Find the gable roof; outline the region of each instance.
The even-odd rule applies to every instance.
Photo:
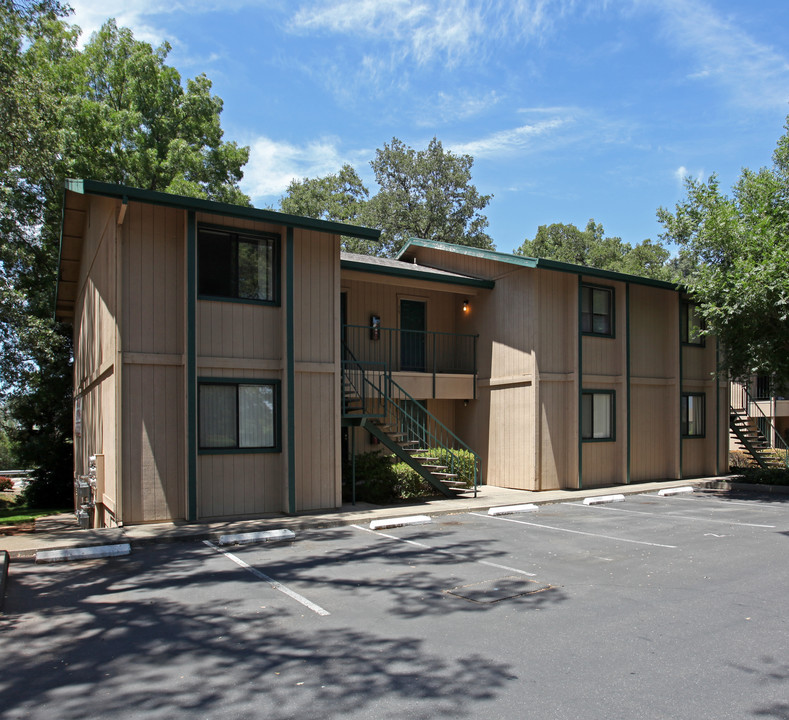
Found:
[[[119,199],[126,205],[129,201],[133,201],[231,217],[242,218],[284,226],[376,241],[380,238],[380,230],[328,221],[302,217],[273,211],[235,205],[214,201],[89,180],[73,179],[66,181],[61,230],[55,308],[55,319],[67,320],[72,316],[76,297],[83,238],[86,197],[91,195]]]
[[[341,269],[355,270],[367,273],[378,274],[433,281],[466,286],[492,289],[495,283],[491,280],[477,278],[462,274],[395,259],[368,255],[341,252]]]
[[[274,211],[236,205],[198,198],[189,197],[113,184],[81,179],[66,180],[66,190],[80,194],[90,194],[144,202],[210,213],[249,219],[293,227],[315,230],[352,237],[378,241],[381,230],[330,221],[303,217]]]
[[[406,256],[414,257],[416,249],[421,248],[432,249],[525,267],[546,269],[634,284],[638,284],[676,291],[683,290],[678,284],[624,273],[540,258],[534,258],[486,249],[459,245],[439,241],[416,238],[410,238],[397,255],[398,260]]]

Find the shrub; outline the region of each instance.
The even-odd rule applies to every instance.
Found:
[[[392,467],[391,456],[383,455],[378,451],[373,451],[356,455],[356,500],[376,504],[388,504],[398,499],[395,492],[396,476]],[[343,469],[343,495],[345,500],[350,500],[352,496],[352,468],[348,463]]]
[[[737,469],[736,476],[732,478],[736,481],[758,484],[779,485],[789,485],[789,470],[780,468],[772,468],[745,467]]]
[[[0,491],[9,491],[13,490],[14,486],[12,479],[4,476],[0,476]]]

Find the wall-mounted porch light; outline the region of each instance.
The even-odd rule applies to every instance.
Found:
[[[466,314],[470,311],[469,301],[466,299],[464,299],[462,305],[462,311],[465,315]]]

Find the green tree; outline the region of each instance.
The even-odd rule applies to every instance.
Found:
[[[381,229],[381,243],[371,243],[345,238],[344,246],[348,251],[394,256],[409,238],[418,237],[477,247],[492,248],[491,239],[484,231],[488,224],[486,217],[480,213],[489,203],[492,195],[481,195],[470,181],[473,158],[469,155],[457,155],[443,149],[442,143],[434,137],[425,150],[414,150],[396,138],[376,151],[376,158],[370,163],[380,190],[371,197],[355,170],[347,164],[337,173],[318,178],[293,181],[280,201],[281,211],[312,217],[364,225]]]
[[[109,20],[94,34],[82,53],[76,53],[70,66],[61,70],[73,85],[64,102],[64,174],[76,177],[88,177],[135,187],[215,200],[228,203],[250,205],[250,200],[237,186],[243,176],[242,167],[248,161],[249,149],[223,140],[220,118],[223,101],[211,93],[212,82],[203,74],[187,80],[185,90],[177,69],[164,64],[171,47],[167,42],[155,49],[147,43],[135,40],[130,29],[117,26],[114,20]]]
[[[109,20],[81,52],[77,48],[78,30],[64,21],[65,9],[51,0],[20,2],[0,0],[0,118],[5,132],[0,133],[0,389],[14,420],[9,431],[17,445],[20,462],[38,468],[35,482],[29,486],[28,499],[39,504],[68,501],[71,490],[71,328],[52,322],[58,255],[63,184],[65,177],[82,177],[248,205],[250,200],[237,188],[249,150],[223,140],[219,120],[223,102],[210,93],[211,82],[203,75],[182,85],[179,73],[164,63],[170,46],[155,49],[134,39],[132,33]]]
[[[789,384],[789,218],[789,123],[774,152],[772,167],[754,171],[744,169],[730,196],[722,193],[717,177],[713,176],[706,182],[686,179],[686,197],[676,205],[674,213],[662,208],[658,210],[658,216],[665,229],[664,238],[682,246],[688,274],[685,283],[699,304],[699,309],[706,323],[706,332],[716,336],[722,350],[722,365],[734,378],[744,378],[754,374],[771,375],[780,386]]]
[[[583,231],[574,225],[558,223],[540,226],[533,240],[526,239],[515,252],[518,254],[647,277],[666,280],[670,279],[672,272],[668,265],[669,253],[662,245],[647,239],[634,247],[617,237],[606,237],[602,225],[590,219]]]
[[[280,200],[280,210],[285,213],[318,219],[359,225],[364,223],[364,212],[369,196],[369,192],[352,166],[345,164],[338,173],[332,174],[317,178],[291,181],[284,196]],[[370,254],[376,254],[378,244],[356,238],[343,237],[342,241],[343,249],[352,252]]]
[[[434,137],[425,150],[414,150],[396,138],[376,151],[375,159],[370,162],[380,189],[371,199],[365,211],[367,223],[382,230],[382,253],[394,256],[410,237],[416,237],[481,248],[493,248],[492,240],[484,231],[488,224],[487,218],[480,212],[490,203],[491,195],[481,195],[471,182],[471,170],[474,161],[471,155],[456,155],[444,149],[441,142]]]

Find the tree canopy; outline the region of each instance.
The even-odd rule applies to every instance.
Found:
[[[347,164],[337,173],[318,178],[292,182],[279,204],[283,212],[294,212],[312,217],[356,223],[379,228],[382,232],[380,244],[359,242],[344,244],[347,250],[394,256],[411,236],[476,247],[492,248],[492,240],[484,231],[488,224],[487,218],[480,213],[488,204],[492,196],[480,194],[471,182],[473,159],[470,155],[457,155],[443,148],[442,143],[434,137],[425,150],[415,150],[396,138],[376,151],[376,157],[370,162],[379,191],[371,196],[354,169]]]
[[[533,240],[526,239],[515,252],[525,256],[542,258],[658,279],[669,280],[673,272],[667,264],[670,254],[662,245],[647,239],[634,247],[617,237],[606,237],[602,225],[590,219],[583,231],[574,225],[558,223],[540,226]]]
[[[789,122],[773,153],[773,166],[755,171],[744,169],[730,196],[723,193],[716,175],[704,182],[687,178],[686,197],[676,205],[674,212],[661,208],[657,214],[665,229],[664,238],[679,245],[687,273],[685,283],[695,299],[706,324],[706,332],[717,336],[722,352],[722,365],[734,378],[744,378],[754,374],[770,375],[783,387],[789,384],[789,214]]]
[[[38,501],[66,501],[70,495],[71,361],[71,329],[53,322],[63,188],[65,177],[82,177],[246,205],[250,202],[238,187],[249,149],[223,140],[220,119],[222,101],[211,93],[211,82],[203,74],[183,84],[179,73],[165,62],[170,46],[153,48],[110,20],[93,36],[83,50],[77,49],[78,29],[66,22],[67,11],[54,0],[0,0],[0,124],[0,303],[0,400],[7,402],[9,433],[17,443],[20,463],[39,467],[39,478],[31,487],[45,490]]]

